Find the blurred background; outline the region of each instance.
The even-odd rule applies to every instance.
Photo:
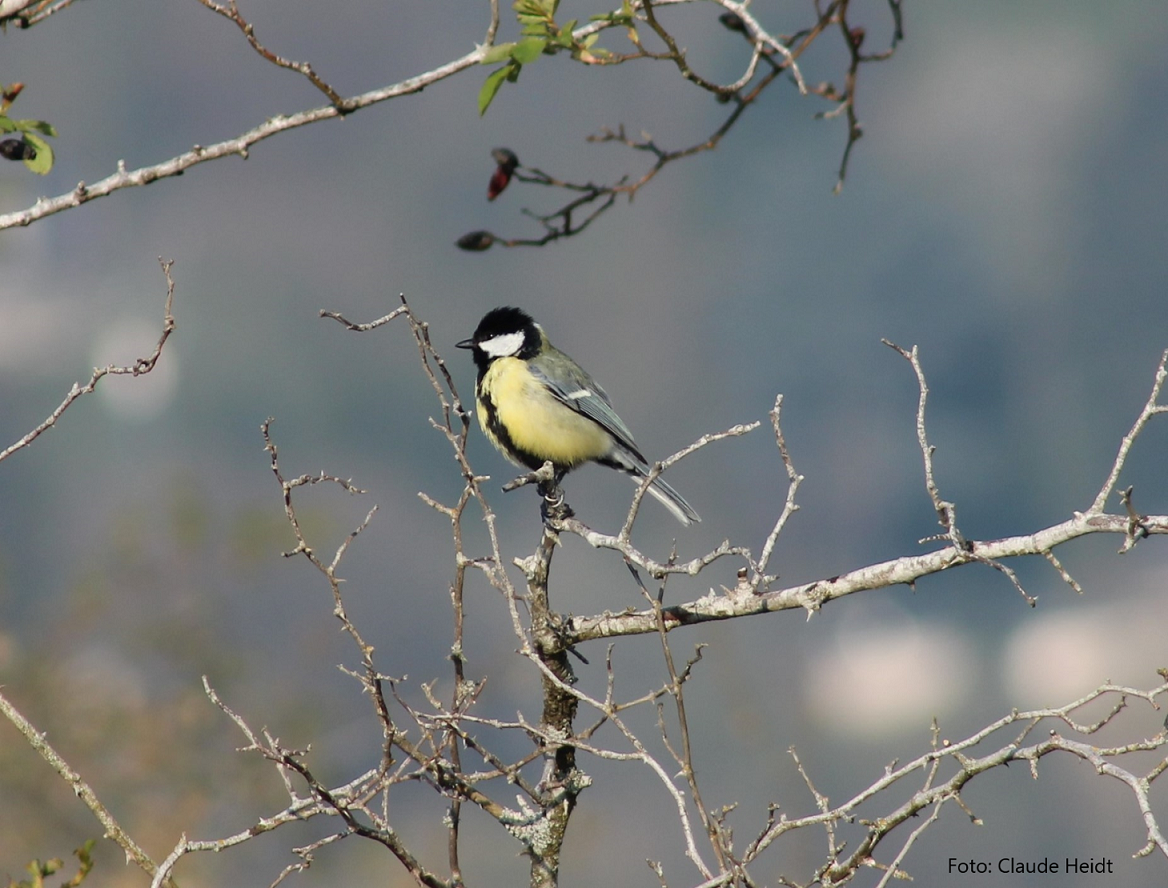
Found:
[[[479,117],[475,100],[487,68],[476,68],[415,95],[265,141],[251,151],[0,234],[0,448],[34,428],[93,367],[149,354],[160,331],[166,285],[156,257],[174,259],[176,332],[149,378],[108,378],[31,447],[0,465],[0,685],[159,861],[181,837],[219,839],[281,809],[287,800],[273,768],[236,750],[245,740],[202,694],[201,675],[247,720],[302,748],[325,782],[350,780],[376,760],[380,733],[358,684],[335,667],[358,659],[334,620],[328,586],[304,561],[280,557],[293,544],[258,428],[269,415],[286,476],[327,470],[370,491],[357,500],[335,489],[305,491],[297,502],[311,541],[329,553],[376,503],[380,511],[345,559],[346,603],[385,671],[450,696],[450,524],[415,495],[453,502],[461,483],[446,443],[427,424],[438,408],[404,323],[359,336],[317,316],[321,308],[372,321],[407,297],[470,398],[474,367],[454,346],[493,305],[520,304],[602,382],[650,458],[663,458],[705,433],[762,418],[763,430],[701,450],[669,473],[704,521],[683,531],[653,502],[641,512],[638,542],[655,556],[700,554],[727,538],[758,551],[782,505],[787,483],[765,416],[781,391],[786,442],[805,484],[772,563],[788,586],[925,549],[917,540],[937,532],[914,433],[917,386],[910,367],[879,339],[921,347],[938,481],[969,539],[1030,533],[1090,506],[1147,394],[1168,335],[1168,54],[1168,21],[1137,0],[935,3],[905,2],[905,39],[891,61],[862,68],[856,106],[864,126],[842,194],[832,196],[846,123],[813,119],[829,106],[776,83],[715,150],[675,164],[579,236],[542,248],[459,252],[453,241],[475,228],[514,238],[541,234],[520,209],[554,210],[562,195],[516,182],[492,204],[484,196],[496,145],[559,178],[605,182],[646,170],[647,156],[585,137],[619,124],[675,149],[704,140],[728,111],[661,62],[589,70],[560,57],[538,60]],[[796,612],[675,632],[677,656],[708,643],[689,693],[697,765],[708,807],[740,803],[732,818],[742,847],[763,826],[770,801],[792,817],[815,809],[787,751],[793,745],[819,790],[838,803],[877,779],[887,763],[926,752],[931,719],[954,741],[1019,707],[1063,705],[1107,680],[1151,687],[1168,658],[1167,550],[1153,538],[1121,558],[1115,537],[1077,541],[1057,553],[1085,590],[1078,597],[1043,560],[1012,564],[1039,605],[1032,610],[997,571],[974,567],[839,601],[811,618]],[[27,84],[11,113],[54,123],[57,166],[43,179],[12,163],[0,167],[0,213],[108,176],[240,134],[270,116],[324,104],[305,79],[261,60],[234,26],[195,2],[81,2],[31,30],[4,32],[1,80]],[[1130,859],[1146,839],[1131,793],[1080,762],[1047,757],[1035,782],[1023,766],[975,780],[963,796],[983,826],[950,806],[905,862],[920,884],[973,885],[978,877],[949,875],[947,859],[1111,857],[1113,876],[1064,878],[1059,885],[1163,886],[1164,858]],[[397,81],[466,54],[486,32],[486,3],[247,0],[241,10],[274,52],[307,62],[345,96]],[[596,784],[583,795],[566,845],[562,885],[658,885],[644,859],[662,859],[671,885],[695,884],[669,798],[644,766],[586,760]],[[29,859],[66,856],[101,827],[9,725],[0,725],[0,877],[19,878]],[[473,574],[467,591],[468,675],[489,678],[479,714],[538,717],[538,679],[519,657],[501,597]],[[577,614],[644,606],[620,561],[570,538],[555,559],[552,604]],[[325,826],[314,823],[180,864],[183,885],[268,885]],[[716,24],[715,4],[662,11],[699,72],[728,83],[743,70],[746,44]],[[323,851],[299,884],[413,884],[385,851],[355,840]],[[469,885],[526,881],[526,863],[494,823],[468,814],[464,866]],[[1147,514],[1168,510],[1168,422],[1158,420],[1139,439],[1122,480]],[[569,501],[589,525],[616,529],[632,489],[615,475],[591,467],[568,479]],[[398,826],[432,867],[445,865],[442,807],[420,786],[397,795]],[[635,698],[665,679],[657,640],[632,637],[614,645],[619,692]],[[528,553],[539,535],[534,493],[491,496],[509,553]],[[825,836],[808,832],[782,844],[755,877],[805,880],[824,855]],[[887,46],[892,27],[885,2],[862,0],[849,13],[873,52]],[[810,3],[757,1],[751,10],[775,35],[810,24]],[[802,60],[806,80],[842,82],[845,58],[835,35]],[[111,842],[100,843],[94,885],[145,885]],[[667,601],[689,601],[734,580],[732,562],[667,587]],[[496,489],[514,472],[475,432],[470,458]],[[1154,735],[1164,715],[1140,704],[1117,739]],[[603,646],[578,668],[584,690],[603,689]],[[487,552],[482,527],[468,521],[471,553]],[[561,20],[603,10],[564,0]],[[633,722],[653,736],[652,712]]]

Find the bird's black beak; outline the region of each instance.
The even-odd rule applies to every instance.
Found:
[[[456,347],[464,349],[474,349],[475,344],[473,339],[466,339],[456,343]]]

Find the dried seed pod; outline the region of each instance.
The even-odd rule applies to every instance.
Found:
[[[488,184],[487,197],[489,201],[493,201],[507,186],[511,179],[511,173],[507,171],[504,167],[500,166],[495,170],[490,179]]]
[[[495,241],[495,237],[491,233],[484,230],[478,230],[465,234],[456,241],[456,245],[461,249],[468,251],[483,251],[489,249]]]
[[[36,158],[36,149],[22,138],[9,138],[0,141],[0,157],[13,161],[31,160]]]
[[[502,147],[497,147],[491,151],[491,155],[500,168],[505,170],[509,174],[515,170],[519,164],[519,160],[516,154],[508,148]]]
[[[745,33],[747,30],[744,20],[734,12],[725,12],[719,16],[719,22],[728,30]]]
[[[489,201],[493,201],[507,186],[511,180],[514,170],[519,166],[518,156],[508,148],[499,147],[492,150],[491,155],[498,165],[491,177],[488,184],[487,196]]]

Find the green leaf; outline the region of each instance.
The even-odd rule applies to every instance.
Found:
[[[495,64],[505,61],[510,58],[511,52],[516,45],[514,42],[495,44],[486,51],[479,63],[484,65]]]
[[[489,74],[480,90],[478,97],[478,105],[480,116],[484,115],[486,111],[498,92],[504,80],[510,80],[514,82],[517,78],[520,65],[514,61],[502,66]]]
[[[519,64],[527,64],[536,60],[543,51],[547,44],[547,39],[540,37],[528,37],[519,41],[512,50],[510,54],[512,59]]]
[[[588,35],[581,41],[581,45],[586,49],[591,48],[597,41],[599,37],[599,32],[594,32]]]
[[[523,36],[546,37],[548,34],[548,27],[545,21],[541,20],[524,27],[521,33]]]
[[[54,161],[53,151],[48,142],[33,133],[25,132],[24,139],[36,149],[36,157],[22,161],[31,172],[43,175],[48,173],[52,168]]]
[[[566,34],[571,35],[577,25],[577,20],[575,19],[570,20],[560,27],[560,34],[562,35]]]
[[[50,124],[44,121],[34,120],[17,120],[13,121],[16,129],[25,132],[38,132],[47,136],[56,137],[57,133],[54,127]]]
[[[62,884],[62,888],[77,888],[92,870],[94,866],[91,853],[96,841],[90,838],[80,847],[74,850],[74,855],[79,859],[79,868],[77,874],[67,882]]]
[[[0,115],[0,132],[13,132],[17,130],[17,126],[16,123],[4,115]]]
[[[517,17],[519,22],[524,28],[524,33],[533,33],[531,29],[539,29],[533,32],[542,34],[547,32],[547,18],[541,15],[535,15],[521,14]]]

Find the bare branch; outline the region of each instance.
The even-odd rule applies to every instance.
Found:
[[[815,788],[801,763],[797,765],[816,801],[818,813],[797,818],[774,819],[773,808],[766,829],[743,856],[749,864],[777,838],[790,831],[819,823],[829,830],[828,864],[817,872],[817,880],[827,884],[843,884],[862,866],[878,866],[887,870],[880,884],[895,876],[907,852],[927,826],[936,820],[937,809],[951,801],[973,817],[959,794],[967,783],[980,775],[1016,760],[1028,761],[1036,777],[1038,760],[1057,751],[1067,752],[1091,763],[1098,772],[1121,781],[1133,792],[1147,828],[1148,843],[1132,856],[1143,856],[1158,848],[1168,857],[1168,847],[1150,806],[1149,784],[1168,766],[1161,764],[1141,778],[1115,762],[1127,754],[1168,748],[1168,730],[1151,738],[1116,747],[1099,747],[1062,737],[1057,730],[1049,730],[1047,739],[1025,746],[1025,739],[1037,730],[1042,720],[1054,720],[1078,733],[1090,735],[1113,723],[1129,697],[1144,700],[1155,709],[1160,709],[1157,698],[1168,694],[1168,683],[1146,690],[1107,684],[1064,706],[1023,712],[1015,711],[958,742],[937,742],[938,731],[935,724],[933,750],[905,764],[888,766],[883,776],[845,802],[834,807]],[[922,787],[896,808],[876,818],[860,821],[867,832],[850,852],[835,839],[834,824],[853,822],[857,808],[877,798],[901,780],[923,773],[927,776]],[[932,816],[912,832],[890,866],[874,863],[873,852],[896,829],[927,808],[933,808]],[[1112,694],[1120,698],[1107,715],[1093,724],[1082,724],[1075,716],[1076,711]],[[1005,729],[1021,724],[1021,732],[982,756],[973,755],[973,749]],[[943,761],[957,768],[950,778],[937,782],[937,765]]]
[[[1055,569],[1063,580],[1077,593],[1083,595],[1083,589],[1064,567],[1059,559],[1050,550],[1042,553]]]
[[[1152,416],[1163,413],[1168,413],[1168,405],[1158,405],[1159,396],[1168,374],[1168,348],[1163,352],[1156,371],[1153,386],[1148,399],[1131,429],[1122,439],[1117,455],[1109,475],[1092,504],[1088,509],[1088,513],[1102,513],[1108,498],[1114,490],[1131,448],[1134,442]]]
[[[963,548],[965,544],[962,536],[955,523],[955,504],[942,499],[935,478],[932,458],[936,448],[929,444],[926,431],[925,414],[929,391],[916,346],[909,351],[883,338],[883,343],[896,351],[910,363],[917,378],[919,390],[918,407],[916,417],[916,428],[918,443],[924,461],[926,489],[935,509],[938,521],[945,530],[945,535],[956,547]]]
[[[1037,599],[1027,593],[1016,574],[1012,569],[980,552],[976,552],[957,527],[955,504],[942,499],[935,478],[932,458],[936,448],[928,442],[925,419],[926,406],[929,391],[916,346],[909,351],[883,338],[883,343],[896,351],[910,363],[918,380],[919,396],[916,417],[916,427],[918,442],[924,460],[926,488],[932,502],[940,524],[946,530],[943,535],[925,538],[922,543],[942,539],[950,540],[954,548],[967,552],[970,559],[986,564],[1005,575],[1030,607],[1036,606]]]
[[[198,0],[206,7],[236,24],[241,30],[254,50],[262,57],[276,66],[296,71],[305,77],[318,89],[343,113],[352,110],[348,100],[343,99],[332,87],[321,79],[308,62],[294,62],[279,56],[261,44],[255,34],[253,25],[244,19],[238,8],[236,0],[229,0],[226,6],[211,0]]]
[[[778,449],[788,477],[788,489],[783,509],[764,543],[758,563],[755,567],[755,588],[764,588],[771,580],[766,575],[768,565],[778,538],[790,517],[800,508],[795,501],[795,495],[804,477],[795,471],[781,428],[781,409],[784,397],[780,394],[776,398],[775,404],[770,413]]]
[[[66,762],[47,740],[45,735],[35,728],[4,695],[0,692],[0,712],[16,727],[29,743],[61,777],[101,823],[106,835],[120,846],[126,854],[127,862],[132,862],[154,877],[159,871],[159,867],[134,841],[125,831],[80,775]],[[167,880],[157,883],[172,888],[174,883]]]
[[[123,160],[119,161],[116,172],[92,184],[80,183],[71,191],[53,198],[40,199],[28,209],[0,215],[0,230],[20,226],[26,226],[40,219],[81,205],[124,189],[149,184],[158,180],[177,176],[199,164],[235,155],[247,159],[251,147],[275,135],[350,113],[399,97],[416,93],[431,85],[479,64],[488,46],[483,45],[461,57],[423,74],[343,100],[344,112],[336,103],[287,115],[274,115],[262,123],[236,137],[207,146],[196,145],[191,150],[159,163],[128,171]]]
[[[153,370],[171,333],[175,328],[175,320],[172,313],[174,290],[174,283],[170,273],[174,261],[158,258],[167,282],[167,294],[165,304],[162,332],[153,352],[146,357],[137,359],[132,365],[122,366],[109,365],[101,368],[95,368],[89,382],[84,385],[75,383],[60,405],[41,423],[9,447],[0,452],[0,462],[17,451],[29,445],[43,433],[54,426],[68,408],[83,395],[90,394],[96,389],[98,383],[107,375],[130,375],[136,377],[149,373]]]
[[[1093,533],[1127,534],[1128,518],[1120,515],[1075,513],[1072,518],[1033,533],[988,541],[969,541],[970,550],[948,547],[922,555],[906,556],[863,567],[837,576],[772,591],[755,594],[719,595],[712,591],[703,598],[662,609],[667,628],[797,608],[816,612],[824,603],[857,592],[903,584],[911,585],[919,579],[960,565],[1028,555],[1042,555],[1059,545]],[[656,632],[653,612],[641,612],[572,617],[568,622],[569,638],[573,644],[592,639]],[[653,573],[696,573],[723,555],[746,553],[745,548],[725,546],[706,556],[672,568],[655,563],[615,537],[599,534],[571,521],[565,525],[596,547],[615,549]],[[1168,534],[1168,515],[1147,516],[1145,525],[1149,534]]]
[[[344,325],[348,330],[356,332],[367,332],[384,325],[401,315],[407,313],[408,307],[404,304],[386,315],[371,322],[361,323],[351,322],[339,313],[322,309],[319,313],[320,317],[333,319]]]
[[[574,685],[564,682],[538,658],[528,657],[540,671],[546,681],[554,685],[558,691],[571,697],[603,714],[607,722],[615,726],[630,746],[630,751],[624,752],[596,746],[586,742],[583,733],[571,737],[572,747],[607,760],[640,762],[647,766],[658,778],[674,803],[685,840],[687,855],[705,878],[710,879],[714,873],[702,857],[697,845],[687,806],[685,794],[662,763],[648,751],[643,742],[618,714],[619,708],[590,696]],[[530,728],[537,735],[538,729]]]

